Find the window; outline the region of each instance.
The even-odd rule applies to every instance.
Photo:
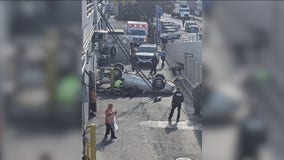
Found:
[[[156,47],[138,47],[138,52],[156,52]]]
[[[146,34],[147,33],[143,30],[130,30],[130,33],[128,34],[132,35],[136,35],[145,36]]]

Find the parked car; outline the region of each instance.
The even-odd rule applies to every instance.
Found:
[[[181,26],[173,22],[161,22],[161,28],[162,30],[168,28],[173,28],[177,30],[181,28]]]
[[[200,28],[198,25],[186,25],[185,27],[185,31],[191,33],[198,33]]]
[[[136,63],[139,65],[151,65],[152,63],[152,58],[156,56],[157,57],[154,53],[146,52],[137,52],[136,54],[135,52]]]
[[[159,56],[160,48],[155,44],[144,44],[140,45],[140,46],[136,48],[135,59],[136,57],[136,63],[140,65],[149,64],[149,65],[152,64],[152,61],[151,61],[153,57],[157,57],[159,60]]]
[[[185,26],[196,25],[198,25],[196,21],[187,21],[185,24]]]
[[[181,37],[181,33],[179,32],[165,32],[167,33],[163,33],[161,34],[161,38],[165,39],[163,38],[170,39],[179,39]]]
[[[161,24],[161,26],[173,26],[177,28],[181,28],[182,27],[174,22],[167,22],[169,21],[165,22],[162,21]]]
[[[162,26],[161,29],[163,32],[169,32],[174,31],[178,31],[178,28],[175,26]]]

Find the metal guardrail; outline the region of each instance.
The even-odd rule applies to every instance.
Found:
[[[200,39],[195,37],[196,38],[190,38],[186,39],[188,38],[184,38],[174,39],[168,40],[168,43],[182,43],[193,42],[197,42],[202,41]]]
[[[185,54],[185,59],[184,70],[182,70],[180,75],[182,78],[181,83],[182,83],[189,94],[191,94],[191,92],[196,84],[197,83],[201,83],[202,77],[202,64],[201,64],[195,60],[192,54],[186,53]],[[169,55],[167,57],[167,63],[171,68],[179,66],[179,65],[174,59],[174,58]]]

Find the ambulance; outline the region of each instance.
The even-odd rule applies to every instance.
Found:
[[[129,37],[130,42],[133,43],[145,43],[147,42],[148,32],[148,24],[147,22],[139,21],[127,21],[127,34]]]

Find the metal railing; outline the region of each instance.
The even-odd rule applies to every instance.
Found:
[[[195,59],[193,55],[193,54],[188,53],[184,53],[185,55],[184,70],[181,71],[181,75],[183,78],[183,82],[187,88],[188,92],[192,91],[192,90],[197,83],[201,83],[202,79],[202,64]],[[174,58],[169,55],[167,59],[167,62],[168,64],[171,68],[176,67],[179,65],[178,62],[175,61]]]
[[[201,41],[200,38],[196,37],[191,37],[193,38],[184,38],[174,39],[168,40],[168,43],[184,43],[193,42],[197,42]]]

